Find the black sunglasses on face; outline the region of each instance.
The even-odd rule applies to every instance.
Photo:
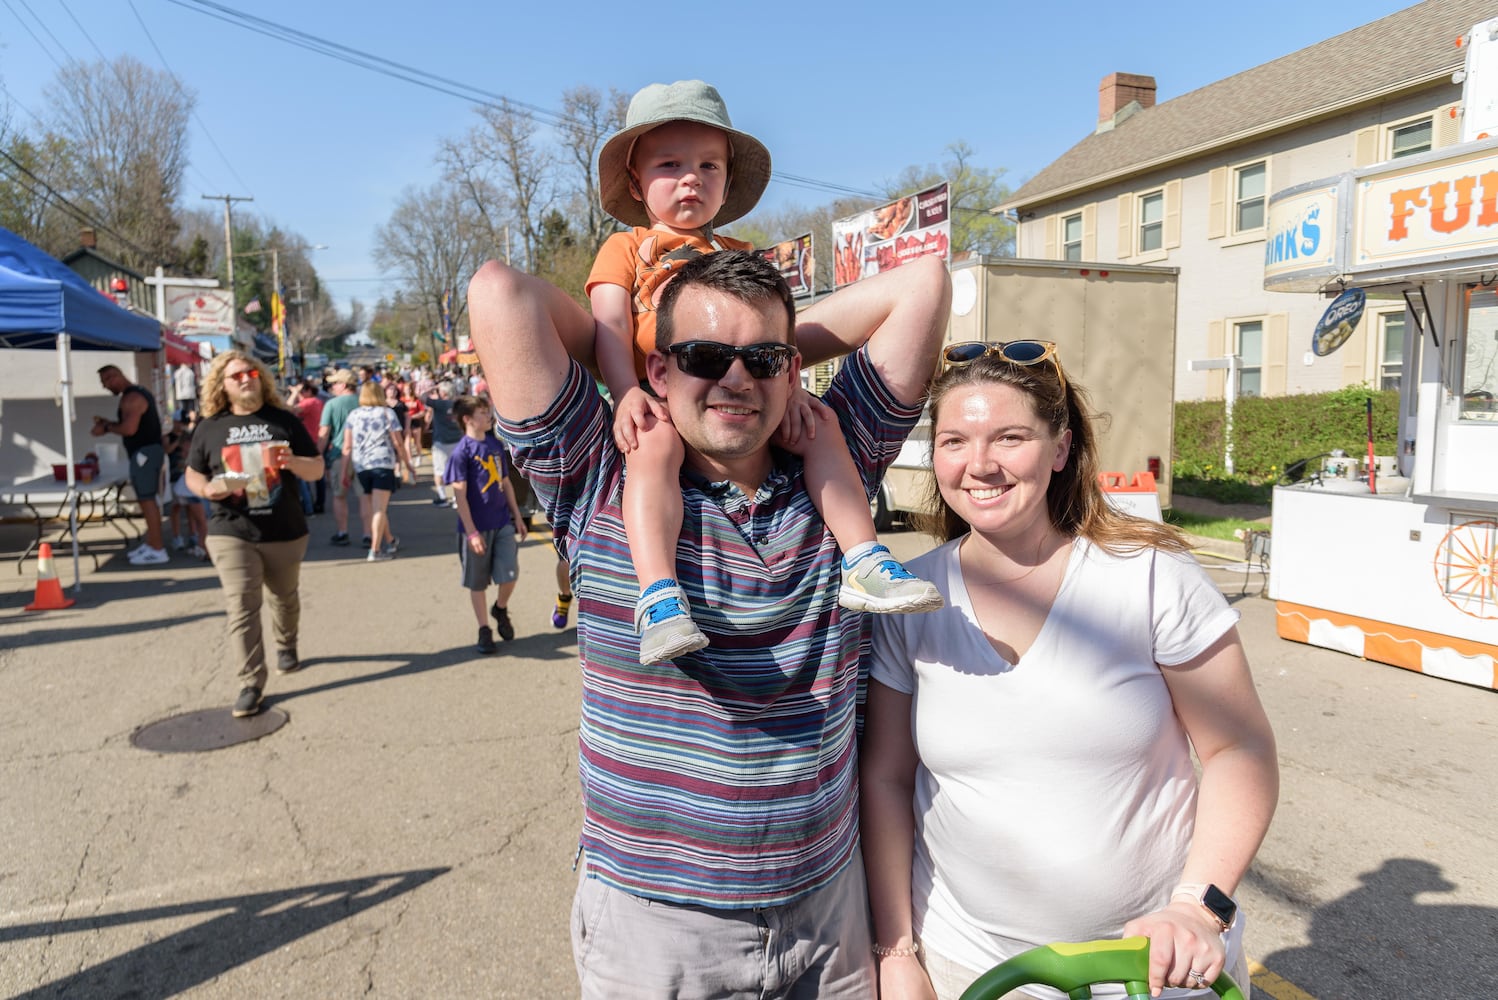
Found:
[[[742,360],[748,373],[756,379],[768,379],[782,375],[788,368],[791,360],[800,353],[794,346],[779,342],[755,344],[737,347],[711,341],[689,341],[670,345],[663,350],[668,354],[674,355],[679,370],[692,377],[713,380],[721,379],[729,370],[736,358]]]

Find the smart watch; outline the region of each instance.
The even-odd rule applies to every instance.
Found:
[[[1237,905],[1234,900],[1214,884],[1208,883],[1184,883],[1174,888],[1171,898],[1188,897],[1208,912],[1218,923],[1222,931],[1228,930],[1232,924],[1237,912]]]

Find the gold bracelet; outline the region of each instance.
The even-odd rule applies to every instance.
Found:
[[[909,947],[888,947],[875,943],[872,947],[873,954],[879,958],[894,957],[917,957],[922,948],[921,942],[917,940]]]

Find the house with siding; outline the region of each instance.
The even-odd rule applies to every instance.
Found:
[[[1188,362],[1238,355],[1237,396],[1322,392],[1358,383],[1394,389],[1404,377],[1405,307],[1402,297],[1371,298],[1354,335],[1338,351],[1320,358],[1311,351],[1312,331],[1329,301],[1321,294],[1265,291],[1267,200],[1275,192],[1372,164],[1457,144],[1461,130],[1460,77],[1465,55],[1457,40],[1498,13],[1498,0],[1430,0],[1163,103],[1156,103],[1156,80],[1144,74],[1112,73],[1101,80],[1096,129],[995,207],[1017,220],[1016,255],[1062,261],[1169,265],[1179,269],[1175,387],[1177,400],[1221,399],[1227,391],[1225,370],[1192,371]]]

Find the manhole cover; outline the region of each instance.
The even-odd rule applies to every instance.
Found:
[[[247,718],[234,718],[227,707],[203,710],[170,717],[138,729],[131,737],[132,744],[143,749],[164,753],[210,751],[258,739],[275,731],[287,722],[288,716],[283,710],[271,708]]]

